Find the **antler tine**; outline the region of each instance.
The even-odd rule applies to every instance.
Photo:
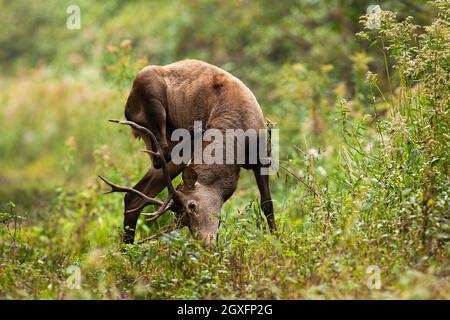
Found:
[[[138,195],[145,200],[146,205],[151,204],[162,206],[164,203],[156,199],[148,197],[148,196],[139,191],[135,189],[117,185],[100,175],[97,176],[104,182],[111,187],[110,191],[103,193],[106,194],[117,192],[130,192],[134,193]]]
[[[139,211],[143,209],[149,205],[154,203],[147,202],[149,201],[143,200],[145,201],[142,201],[140,205],[139,204],[136,208],[130,209],[125,211],[125,213],[135,213],[133,212]],[[161,202],[161,206],[162,206],[165,204]]]
[[[173,204],[173,200],[170,198],[168,198],[164,203],[156,212],[152,213],[143,213],[144,216],[145,214],[148,218],[147,217],[146,221],[153,221],[157,219],[161,216],[171,208]]]
[[[128,125],[139,131],[140,131],[148,135],[152,140],[157,150],[157,153],[152,152],[154,151],[146,150],[151,154],[153,154],[161,159],[163,173],[166,181],[166,185],[168,189],[169,193],[175,200],[179,198],[178,194],[174,187],[173,187],[171,178],[167,166],[161,146],[154,134],[148,129],[135,123],[136,122],[121,120],[113,119],[109,122],[125,125]]]
[[[150,154],[151,155],[158,156],[160,155],[156,152],[154,152],[150,150],[141,150],[141,152]]]

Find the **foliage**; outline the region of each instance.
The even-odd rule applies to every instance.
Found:
[[[363,31],[357,34],[368,44],[356,41],[357,17],[366,11],[364,2],[332,1],[330,7],[315,1],[296,2],[194,1],[149,4],[149,8],[159,13],[149,16],[145,2],[137,1],[131,5],[119,2],[108,5],[100,15],[91,6],[85,16],[83,34],[97,34],[96,38],[79,38],[77,44],[94,44],[106,49],[92,56],[85,50],[81,57],[65,65],[66,47],[45,51],[37,39],[22,39],[17,44],[0,32],[0,42],[12,47],[0,61],[27,68],[41,58],[55,59],[50,65],[14,71],[6,78],[0,78],[1,91],[0,180],[0,222],[0,299],[98,299],[199,298],[350,299],[355,298],[448,299],[450,290],[449,271],[450,248],[449,111],[449,1],[435,1],[435,18],[430,22],[432,9],[423,9],[419,21],[382,10],[380,29],[368,29],[367,15],[360,18]],[[133,245],[120,245],[122,199],[120,195],[100,196],[104,187],[95,179],[97,173],[106,173],[111,179],[131,186],[146,170],[148,159],[137,151],[142,147],[125,128],[111,127],[105,120],[120,117],[132,77],[145,62],[164,63],[186,56],[206,59],[234,72],[253,88],[267,116],[280,127],[281,169],[271,182],[279,232],[269,235],[258,202],[258,194],[250,173],[242,172],[238,190],[224,206],[217,249],[209,252],[184,229],[159,233],[172,227],[169,215],[152,224],[139,220],[138,237],[144,243]],[[32,17],[20,32],[46,25],[35,13]],[[381,287],[369,289],[372,270],[380,270]],[[22,51],[21,41],[36,48],[35,56]],[[148,42],[148,32],[161,31]],[[99,17],[104,24],[102,28],[92,22]],[[59,30],[61,39],[67,37],[67,31]],[[10,3],[4,11],[15,10]],[[388,1],[386,7],[399,5]],[[26,10],[40,10],[32,5]]]

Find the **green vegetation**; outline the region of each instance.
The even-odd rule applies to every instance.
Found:
[[[365,2],[337,0],[324,3],[313,1],[167,1],[102,2],[79,1],[82,21],[81,30],[65,29],[67,2],[47,1],[43,4],[25,0],[9,2],[1,0],[0,18],[13,27],[0,30],[0,126],[0,299],[117,299],[186,298],[363,299],[367,298],[450,299],[450,200],[449,157],[450,3],[444,0],[431,3],[385,1],[379,29],[370,29]],[[138,227],[138,239],[148,239],[139,245],[120,245],[123,206],[121,195],[101,196],[104,187],[95,177],[100,172],[128,186],[140,179],[149,164],[146,156],[138,152],[143,143],[132,139],[128,129],[111,125],[105,120],[122,117],[124,104],[133,77],[144,64],[165,64],[186,57],[206,60],[239,76],[255,93],[266,115],[280,130],[281,168],[271,180],[279,233],[268,234],[258,203],[258,192],[251,173],[242,170],[238,190],[224,206],[217,250],[207,251],[184,230],[171,231],[170,214],[151,224],[141,218]],[[379,270],[380,289],[376,288]]]

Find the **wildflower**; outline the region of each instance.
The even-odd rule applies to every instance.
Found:
[[[132,47],[132,41],[127,39],[125,40],[123,40],[120,44],[120,48],[126,50],[130,50]]]
[[[377,85],[379,78],[378,79],[378,74],[373,73],[370,71],[369,70],[366,74],[366,83],[372,85]]]
[[[110,53],[115,53],[119,51],[118,47],[117,47],[113,45],[109,44],[107,47],[107,51]]]

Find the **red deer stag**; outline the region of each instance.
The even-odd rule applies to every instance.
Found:
[[[253,170],[261,197],[261,205],[271,231],[276,229],[272,203],[269,186],[269,176],[261,173],[261,168],[265,166],[259,157],[256,162],[234,163],[212,163],[175,164],[171,159],[171,151],[176,144],[169,140],[174,130],[181,128],[192,131],[195,121],[201,121],[203,130],[214,129],[224,132],[230,129],[246,131],[252,129],[257,131],[265,128],[263,114],[257,100],[249,89],[238,79],[222,69],[204,62],[195,60],[185,60],[164,66],[147,66],[140,71],[135,79],[125,107],[125,116],[128,121],[110,120],[117,123],[130,126],[135,137],[144,139],[153,166],[133,188],[119,186],[100,176],[101,179],[111,187],[111,192],[125,192],[124,243],[133,243],[137,220],[142,210],[149,205],[161,206],[155,213],[149,214],[149,220],[155,220],[170,209],[175,213],[175,220],[179,227],[188,226],[195,238],[205,241],[207,246],[212,247],[217,236],[219,226],[221,207],[231,196],[236,188],[241,167]],[[169,198],[163,202],[152,198],[160,193],[165,187],[169,190]],[[172,180],[181,172],[183,182],[176,189],[173,185]],[[202,141],[203,150],[211,142]],[[249,149],[249,143],[246,139],[244,148]]]

